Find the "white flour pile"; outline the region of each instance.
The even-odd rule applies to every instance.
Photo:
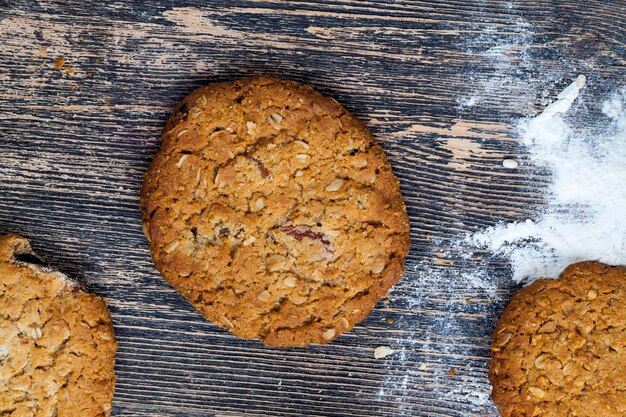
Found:
[[[511,260],[514,281],[531,281],[540,277],[555,277],[570,263],[585,260],[597,260],[610,264],[626,264],[626,87],[619,91],[603,104],[601,109],[605,119],[600,121],[601,133],[589,133],[592,129],[574,131],[565,116],[586,80],[581,76],[560,94],[555,102],[548,106],[543,113],[519,126],[520,135],[528,149],[532,163],[550,169],[552,176],[546,203],[537,220],[497,225],[470,236],[467,241],[484,247]]]

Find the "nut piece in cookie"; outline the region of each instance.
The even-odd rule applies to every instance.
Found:
[[[306,346],[312,343],[328,343],[364,319],[387,290],[400,279],[409,245],[409,223],[398,183],[381,148],[374,140],[366,126],[334,100],[320,94],[308,86],[272,77],[263,76],[207,86],[193,92],[178,105],[163,132],[161,148],[147,172],[141,194],[142,221],[156,267],[169,283],[206,317],[220,326],[245,339],[259,339],[268,346]]]
[[[97,296],[87,293],[63,275],[40,265],[41,261],[33,255],[29,243],[25,238],[14,235],[5,235],[0,237],[0,416],[59,416],[104,417],[110,415],[115,379],[114,370],[115,354],[117,346],[108,309],[104,301]]]
[[[499,321],[494,334],[489,378],[493,386],[492,397],[503,417],[529,417],[533,416],[626,417],[626,268],[609,266],[598,262],[581,262],[569,266],[557,280],[541,279],[522,289],[513,298]]]

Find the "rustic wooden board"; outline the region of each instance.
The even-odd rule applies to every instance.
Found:
[[[527,158],[515,139],[512,120],[537,113],[550,97],[580,72],[589,75],[588,97],[601,97],[610,85],[624,85],[626,72],[626,1],[558,0],[525,2],[477,1],[252,0],[131,2],[0,1],[0,230],[25,234],[48,263],[86,282],[91,290],[105,297],[111,306],[119,342],[114,416],[493,416],[487,377],[490,332],[516,286],[511,283],[508,263],[481,252],[469,259],[446,252],[460,235],[501,222],[531,217],[541,205],[548,173],[524,163]],[[163,281],[153,267],[139,221],[138,192],[145,169],[159,145],[159,133],[174,104],[193,89],[207,83],[267,72],[311,84],[336,98],[368,124],[385,149],[401,181],[412,224],[412,247],[403,281],[364,323],[331,345],[300,349],[268,349],[255,342],[241,341],[207,322]],[[384,359],[373,359],[373,349],[384,344],[400,351]],[[501,166],[505,157],[517,157],[523,164],[512,171]],[[471,279],[472,271],[483,270],[488,282]]]

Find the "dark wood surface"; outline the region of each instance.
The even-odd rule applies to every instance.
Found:
[[[481,251],[468,259],[456,255],[454,240],[482,227],[532,216],[541,205],[549,174],[529,164],[515,137],[514,120],[535,114],[579,72],[588,75],[587,103],[626,79],[626,1],[362,1],[358,0],[292,1],[267,0],[251,1],[73,2],[16,0],[0,2],[0,231],[25,234],[46,262],[81,280],[110,303],[119,344],[113,416],[494,416],[487,373],[491,330],[516,287],[511,283],[508,263]],[[412,246],[404,279],[366,321],[330,345],[301,349],[268,349],[253,341],[241,341],[207,322],[163,281],[152,265],[139,220],[138,193],[144,172],[159,144],[160,131],[174,104],[195,87],[263,72],[309,83],[334,97],[367,123],[386,151],[401,182],[412,224]],[[385,359],[373,359],[374,347],[390,346],[398,351]],[[522,166],[512,170],[501,166],[506,157],[518,158]],[[482,282],[471,278],[480,270]]]

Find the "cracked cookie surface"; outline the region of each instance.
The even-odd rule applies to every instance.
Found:
[[[299,346],[329,342],[364,319],[387,290],[400,279],[409,245],[409,223],[397,181],[380,146],[374,141],[368,129],[334,100],[298,83],[265,76],[207,86],[195,91],[180,103],[164,129],[161,148],[147,172],[141,195],[142,220],[156,267],[175,289],[211,321],[245,339],[259,339],[269,346]]]
[[[503,314],[496,328],[492,349],[493,358],[490,364],[490,380],[493,386],[493,399],[503,417],[529,417],[533,416],[556,417],[568,416],[587,417],[626,417],[626,317],[626,268],[608,266],[598,262],[581,262],[570,266],[555,280],[538,280],[516,294]]]
[[[96,296],[85,292],[63,275],[29,262],[36,261],[27,239],[14,235],[0,236],[0,415],[8,417],[102,417],[110,415],[115,378],[114,369],[116,343],[108,309],[104,301]]]

